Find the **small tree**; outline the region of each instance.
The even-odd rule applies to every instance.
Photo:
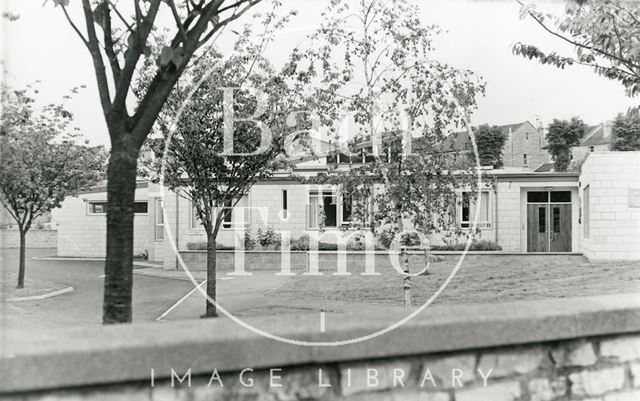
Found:
[[[69,125],[72,121],[72,115],[60,105],[49,105],[39,110],[34,109],[34,98],[25,90],[13,90],[6,86],[2,86],[2,120],[0,130],[0,201],[17,223],[20,239],[19,270],[17,288],[24,288],[26,235],[32,224],[37,218],[59,206],[65,197],[75,195],[79,190],[90,186],[103,177],[105,154],[101,147],[88,147],[75,144],[76,136],[69,134]]]
[[[439,152],[447,131],[463,127],[475,105],[475,97],[485,89],[470,71],[456,69],[433,59],[433,39],[439,32],[438,27],[422,25],[417,7],[403,0],[384,2],[373,0],[361,0],[355,3],[337,0],[331,3],[318,30],[311,35],[308,48],[295,50],[289,64],[290,74],[297,79],[301,93],[309,94],[307,105],[330,130],[329,134],[344,144],[342,151],[359,159],[364,155],[370,161],[362,165],[352,165],[350,171],[342,173],[337,171],[327,176],[324,182],[339,183],[352,198],[352,216],[366,217],[369,213],[364,212],[369,202],[373,203],[375,227],[371,227],[372,221],[360,221],[361,225],[380,231],[391,228],[397,232],[405,230],[404,221],[411,221],[414,227],[425,233],[433,232],[442,220],[447,220],[452,204],[442,201],[455,195],[454,191],[464,175],[456,175]],[[346,117],[353,119],[353,129],[349,136],[340,131],[336,122]],[[414,142],[421,149],[413,149]]]
[[[81,0],[83,20],[79,26],[68,14],[71,0],[52,0],[56,6],[60,6],[64,17],[88,51],[92,61],[97,82],[99,98],[111,141],[111,150],[107,172],[107,230],[103,314],[104,324],[130,322],[132,317],[131,305],[133,274],[133,235],[134,203],[138,155],[167,99],[180,77],[191,63],[197,51],[220,34],[222,29],[239,18],[262,0],[132,0],[128,8],[121,2],[106,0]],[[137,96],[139,100],[132,109],[129,96],[139,68],[144,60],[153,57],[154,66],[149,84]],[[158,54],[151,52],[151,38],[165,28],[168,39],[162,43],[162,51]]]
[[[521,18],[530,17],[546,31],[564,42],[575,47],[575,56],[564,56],[554,52],[548,53],[533,45],[518,43],[513,47],[514,53],[530,59],[537,59],[540,63],[553,65],[560,68],[575,64],[591,67],[599,75],[620,82],[624,87],[628,96],[632,97],[640,93],[640,34],[637,27],[640,22],[640,2],[625,0],[572,0],[567,3],[565,15],[561,18],[535,10],[535,6],[523,0],[515,0],[522,6],[520,14]]]
[[[206,67],[219,63],[219,68],[198,68],[192,72],[193,82],[202,82],[189,99],[184,98],[186,91],[176,89],[169,100],[159,127],[164,136],[154,146],[160,162],[154,170],[161,172],[162,163],[165,167],[164,175],[156,178],[191,202],[207,236],[207,294],[212,300],[216,300],[216,241],[222,222],[255,183],[270,178],[274,171],[284,166],[284,134],[287,128],[286,115],[291,110],[288,89],[284,81],[262,55],[275,30],[281,27],[288,17],[276,17],[275,10],[264,19],[264,31],[257,40],[252,41],[250,27],[246,27],[236,46],[238,53],[228,59],[216,54],[206,55]],[[215,305],[207,299],[205,317],[217,316]],[[258,109],[260,115],[250,121],[233,122],[233,115],[244,117],[256,114]],[[184,102],[186,107],[179,116],[175,113]],[[263,138],[263,130],[268,130],[268,138]],[[229,127],[233,136],[229,138],[226,134]],[[176,117],[174,132],[170,126]],[[253,93],[257,88],[264,97]]]
[[[505,137],[500,127],[496,126],[490,126],[485,124],[478,127],[475,131],[475,136],[478,152],[480,166],[492,166],[495,168],[499,168],[503,166],[503,162],[502,158],[505,141]],[[471,154],[471,155],[475,163],[475,155]]]
[[[357,159],[364,153],[376,162],[354,167],[347,173],[335,175],[352,191],[361,188],[355,195],[372,196],[380,213],[377,225],[391,224],[401,231],[403,218],[411,220],[427,229],[433,229],[432,221],[442,215],[437,208],[437,194],[444,192],[452,194],[455,188],[453,170],[439,153],[447,132],[457,127],[462,127],[475,107],[475,97],[484,92],[484,86],[470,71],[456,69],[432,58],[433,41],[440,29],[422,24],[417,7],[403,0],[388,2],[361,0],[354,8],[346,1],[336,0],[328,7],[320,27],[310,38],[312,43],[305,49],[296,49],[291,56],[288,72],[299,81],[299,93],[307,93],[307,106],[330,128],[330,133],[345,144],[343,152],[355,154]],[[354,128],[349,136],[339,131],[337,121],[346,116],[352,116]],[[365,188],[373,182],[385,184],[384,192],[377,192]]]
[[[549,125],[546,137],[547,144],[545,148],[550,154],[554,162],[554,167],[555,171],[567,171],[571,161],[571,147],[578,145],[584,135],[586,128],[586,124],[578,117],[574,117],[570,120],[560,120],[556,119]]]
[[[611,150],[618,151],[640,151],[640,116],[630,113],[628,114],[619,114],[615,119],[613,123],[612,130],[613,141],[610,146]]]

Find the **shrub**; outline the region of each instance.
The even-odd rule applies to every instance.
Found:
[[[335,243],[318,242],[318,250],[321,251],[337,251],[338,249],[338,245]]]
[[[138,253],[134,254],[134,258],[138,259],[147,260],[148,260],[149,254],[148,250],[144,250]]]
[[[290,248],[293,251],[310,251],[310,240],[309,235],[305,234],[300,237],[291,241]],[[318,251],[334,251],[338,250],[337,244],[333,243],[328,243],[319,241],[318,244]]]
[[[501,246],[493,241],[485,240],[473,240],[469,249],[471,251],[498,251],[502,250]],[[463,251],[466,246],[466,242],[460,242],[458,243],[432,246],[432,250],[437,251]]]
[[[347,250],[354,251],[362,251],[366,250],[366,243],[364,235],[363,235],[359,233],[357,234],[352,236],[347,244]]]
[[[206,241],[201,241],[199,242],[188,242],[186,246],[188,250],[207,250],[208,246]],[[219,250],[232,250],[235,248],[231,246],[226,246],[218,243],[216,243],[216,249]]]
[[[378,235],[378,240],[380,245],[385,249],[389,249],[394,238],[396,233],[394,229],[390,227],[381,231]]]
[[[388,249],[390,248],[397,233],[393,228],[389,227],[381,231],[378,236],[378,240],[380,245],[383,249]],[[410,247],[416,247],[421,245],[420,237],[417,232],[407,232],[401,235],[399,242],[401,246]]]
[[[279,249],[281,245],[281,235],[274,232],[273,228],[269,227],[265,232],[258,228],[257,236],[257,240],[263,249]]]
[[[256,245],[256,241],[255,240],[251,238],[251,235],[249,231],[245,231],[244,234],[244,249],[247,250],[251,250],[255,249]]]
[[[290,245],[290,250],[293,251],[308,251],[310,246],[309,245],[309,236],[305,234],[300,237],[296,239],[291,240]]]

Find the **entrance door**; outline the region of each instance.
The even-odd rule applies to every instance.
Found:
[[[549,229],[550,233],[550,252],[571,252],[571,204],[549,204],[550,214],[550,225]]]
[[[529,204],[527,207],[527,252],[549,252],[548,213],[548,205],[544,204]]]
[[[571,252],[571,193],[568,191],[532,191],[527,193],[527,252]]]

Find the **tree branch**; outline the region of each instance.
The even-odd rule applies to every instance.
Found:
[[[115,83],[115,94],[113,103],[115,108],[122,110],[126,110],[126,99],[129,91],[132,78],[137,64],[146,44],[147,39],[155,21],[161,0],[152,0],[149,10],[146,16],[136,16],[138,22],[135,30],[132,35],[136,34],[137,39],[128,48],[126,52],[124,66],[119,81]],[[139,6],[136,0],[136,14],[139,14]]]
[[[94,20],[90,2],[89,0],[82,0],[83,8],[88,35],[87,45],[93,61],[98,87],[99,95],[103,112],[106,118],[111,111],[111,100],[107,78],[104,64],[100,50],[100,46],[97,37],[94,24]],[[107,122],[111,119],[107,118]]]
[[[108,58],[112,72],[114,83],[119,81],[121,72],[121,68],[116,54],[114,50],[114,44],[112,34],[111,18],[109,9],[109,5],[110,1],[106,0],[104,2],[98,5],[98,7],[103,7],[104,17],[104,25],[103,29],[104,45],[105,52]],[[112,7],[115,9],[115,6]]]
[[[70,17],[66,9],[66,6],[62,5],[61,7],[63,11],[63,13],[68,22],[87,48],[89,48],[89,45],[88,41],[81,32]]]
[[[575,41],[549,28],[539,17],[535,16],[532,12],[528,12],[529,16],[541,26],[544,30],[553,35],[568,43],[581,48],[596,52],[601,55],[617,61],[623,64],[628,63],[628,60],[626,60],[608,52],[593,46]],[[630,66],[636,69],[640,69],[640,65],[629,63]],[[515,0],[522,6],[524,6],[521,0]]]

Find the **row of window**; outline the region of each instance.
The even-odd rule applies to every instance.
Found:
[[[337,191],[331,190],[309,191],[307,210],[307,229],[334,228],[348,228],[352,221],[352,197],[343,195],[339,196]],[[477,203],[477,192],[462,192],[461,197],[462,201],[458,211],[460,228],[471,228],[478,207],[478,226],[482,228],[490,228],[492,219],[491,212],[489,191],[481,191],[479,207]],[[157,198],[154,212],[155,240],[164,240],[164,220],[162,200]],[[107,207],[106,202],[88,202],[89,214],[105,214]],[[223,216],[222,228],[227,229],[233,228],[233,209],[228,201],[224,208],[230,211]],[[289,217],[288,202],[288,190],[282,190],[282,215],[285,220]],[[136,214],[148,214],[148,202],[135,202],[134,210]],[[201,225],[195,207],[192,207],[190,223],[192,229],[198,229]]]
[[[164,222],[162,202],[161,199],[156,199],[156,203],[154,220],[155,230],[155,240],[164,240]],[[104,215],[107,211],[107,202],[101,201],[88,201],[87,211],[89,215]],[[148,215],[148,202],[144,201],[136,201],[134,204],[134,213],[137,215]]]
[[[307,215],[307,229],[329,228],[327,229],[347,228],[352,224],[353,202],[351,196],[341,195],[335,190],[318,190],[308,192]],[[476,201],[478,196],[476,192],[462,192],[461,197],[462,203],[458,209],[459,223],[460,227],[467,228],[472,226],[477,208],[478,218],[478,228],[490,228],[492,219],[489,191],[481,191],[479,207]],[[289,216],[288,203],[288,190],[282,190],[282,218],[286,220]],[[191,224],[191,229],[198,229],[201,225],[195,207],[192,207]],[[225,215],[222,227],[227,229],[232,228],[234,219],[232,211]],[[229,204],[225,208],[232,209]],[[245,223],[248,220],[245,215]]]
[[[106,214],[107,210],[107,202],[102,201],[100,202],[89,202],[88,207],[88,214],[92,215],[95,214]],[[136,201],[134,204],[134,214],[148,214],[148,202],[144,201]]]

